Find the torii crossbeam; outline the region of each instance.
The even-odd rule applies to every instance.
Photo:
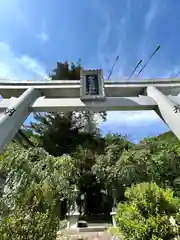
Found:
[[[180,100],[180,79],[173,80],[171,79],[160,79],[141,80],[141,82],[114,82],[112,81],[104,82],[102,76],[102,71],[99,70],[91,71],[83,71],[80,80],[40,81],[29,81],[25,82],[13,81],[0,81],[0,93],[3,97],[0,102],[0,130],[0,152],[2,152],[5,147],[13,138],[25,120],[31,112],[58,112],[73,111],[90,110],[96,112],[100,111],[131,110],[154,110],[164,121],[180,140],[180,112],[179,108]]]

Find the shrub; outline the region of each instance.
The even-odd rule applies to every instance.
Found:
[[[18,213],[5,217],[2,221],[2,223],[0,227],[0,235],[2,240],[38,240],[55,240],[56,238],[57,229],[59,225],[59,223],[58,219],[51,214],[47,212],[48,213],[43,213],[37,212],[26,214],[23,212],[18,212]]]
[[[126,190],[125,194],[127,201],[118,205],[116,219],[118,228],[120,232],[124,237],[124,239],[133,240],[140,240],[144,239],[151,240],[159,240],[163,239],[168,240],[173,239],[179,235],[180,231],[179,225],[180,199],[173,196],[173,191],[169,189],[163,189],[153,183],[141,183]]]

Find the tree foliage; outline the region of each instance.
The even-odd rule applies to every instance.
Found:
[[[80,72],[82,68],[81,63],[81,59],[79,59],[77,63],[78,64],[71,63],[69,67],[69,63],[67,61],[63,63],[61,62],[57,62],[57,64],[56,68],[53,69],[49,76],[51,80],[79,80],[80,78]]]
[[[180,171],[180,153],[179,155],[180,146],[177,141],[176,143],[161,139],[157,138],[152,138],[150,139],[146,139],[140,143],[135,145],[130,144],[125,141],[120,144],[116,145],[111,145],[105,148],[104,154],[100,155],[97,159],[96,163],[93,167],[94,172],[99,180],[106,182],[111,189],[114,186],[132,186],[130,185],[143,182],[156,182],[159,186],[166,187],[172,187],[178,194]]]
[[[2,221],[0,228],[0,235],[2,240],[14,240],[12,239],[21,240],[40,240],[38,239],[45,240],[55,240],[56,238],[59,223],[58,218],[49,212],[43,213],[39,212],[35,212],[30,210],[28,213],[23,211],[19,211],[11,215],[5,217]]]
[[[70,156],[66,155],[61,156],[56,158],[50,155],[41,148],[36,148],[27,150],[23,150],[19,148],[20,149],[16,149],[4,159],[1,163],[1,171],[5,173],[7,178],[3,198],[4,202],[6,202],[9,209],[12,210],[16,205],[16,208],[26,208],[26,207],[40,211],[45,212],[47,209],[51,211],[56,211],[60,201],[71,197],[73,187],[76,182],[77,176],[73,162]]]
[[[126,190],[125,195],[128,200],[124,203],[120,203],[118,206],[116,219],[119,230],[125,239],[130,240],[155,239],[168,240],[175,239],[175,237],[178,237],[180,230],[179,224],[180,202],[180,198],[174,197],[173,195],[173,191],[169,189],[162,189],[157,185],[153,183],[141,183]]]
[[[52,234],[56,231],[59,219],[64,217],[67,210],[67,203],[73,201],[74,197],[73,191],[75,184],[80,191],[90,197],[91,201],[87,200],[88,211],[94,211],[98,212],[101,208],[97,198],[96,203],[97,209],[93,209],[89,203],[94,202],[90,195],[96,192],[97,196],[102,189],[107,191],[108,195],[112,195],[112,189],[116,188],[117,201],[125,201],[126,205],[121,205],[121,217],[119,221],[123,222],[124,230],[135,236],[134,231],[140,236],[139,239],[143,236],[154,227],[155,231],[162,231],[163,233],[171,232],[172,228],[169,224],[167,216],[160,218],[159,215],[150,217],[147,226],[139,212],[131,203],[136,204],[141,203],[147,204],[147,202],[153,204],[154,198],[159,198],[161,190],[157,185],[150,185],[155,182],[161,187],[170,187],[174,189],[174,193],[178,195],[180,171],[179,158],[179,144],[174,142],[169,142],[165,139],[154,138],[146,139],[138,144],[132,144],[126,138],[119,135],[95,136],[91,133],[85,133],[80,131],[82,139],[73,142],[72,147],[68,154],[63,155],[56,157],[50,155],[42,147],[38,147],[27,150],[21,148],[15,144],[11,144],[7,150],[1,157],[0,166],[1,176],[6,176],[6,181],[4,191],[1,200],[1,213],[3,217],[3,223],[0,230],[3,234],[8,231],[14,237],[23,232],[27,239],[27,232],[37,232],[37,236],[41,236],[42,232],[36,230],[33,224],[41,224],[39,229],[46,228],[45,220],[49,221],[49,229],[52,228]],[[138,226],[134,221],[130,226],[136,230],[131,230],[126,226],[130,220],[126,218],[129,215],[137,218],[137,222],[144,223]],[[125,188],[134,184],[138,184],[146,181],[150,184],[140,184],[136,190],[128,190],[124,196]],[[32,221],[24,222],[21,220],[28,218],[28,214],[31,214]],[[179,216],[176,210],[176,222],[179,223]],[[142,199],[137,198],[140,191],[143,195]],[[146,201],[147,194],[152,194],[151,198]],[[16,225],[17,233],[12,230]],[[162,202],[157,202],[157,206],[162,205]],[[172,195],[168,192],[168,200]],[[159,228],[163,223],[165,228]],[[174,204],[173,199],[170,203]],[[71,132],[71,136],[75,133]],[[10,238],[11,235],[6,235]]]
[[[122,182],[119,181],[118,176],[119,172],[117,172],[121,169],[117,169],[117,164],[120,158],[124,151],[126,151],[130,150],[133,146],[133,144],[128,141],[127,138],[117,134],[113,135],[108,134],[104,139],[105,141],[105,147],[103,153],[97,156],[96,159],[95,163],[92,168],[92,170],[98,181],[104,183],[104,186],[110,191],[113,189],[119,189],[119,187],[123,185]]]
[[[9,148],[4,154],[4,158],[1,159],[0,166],[0,170],[2,175],[6,176],[6,180],[3,193],[0,201],[1,213],[3,220],[0,230],[4,234],[8,229],[8,233],[5,239],[39,239],[40,236],[44,240],[48,237],[53,240],[54,230],[56,233],[60,218],[63,219],[66,212],[66,204],[71,203],[75,197],[73,190],[78,178],[77,172],[72,159],[68,154],[57,158],[50,155],[42,148],[35,148],[27,150],[21,148],[13,144]],[[47,232],[52,232],[52,238],[50,238],[50,233]],[[45,227],[47,231],[42,230]],[[49,221],[49,226],[47,230],[48,223]],[[26,216],[26,221],[24,218]]]
[[[54,113],[45,113],[41,114],[39,113],[35,114],[35,120],[30,125],[30,129],[39,135],[40,145],[53,156],[59,156],[65,153],[70,153],[74,151],[78,145],[82,145],[82,143],[87,140],[90,136],[88,130],[90,129],[94,136],[100,133],[97,125],[97,121],[105,121],[106,117],[106,113],[102,112],[95,114],[88,110],[86,111],[78,112]],[[77,64],[71,63],[71,66],[66,62],[64,63],[58,62],[56,67],[49,76],[51,80],[80,80],[80,72],[82,68],[79,60]]]

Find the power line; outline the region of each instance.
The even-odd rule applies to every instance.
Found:
[[[136,76],[137,78],[140,74],[144,69],[152,58],[157,52],[160,48],[160,44],[150,56],[147,61],[143,66],[139,72]]]
[[[180,70],[179,72],[172,77],[172,78],[176,78],[180,73]]]
[[[109,80],[112,74],[116,64],[119,58],[119,56],[117,56],[115,60],[111,70],[109,74],[108,79]]]
[[[133,71],[132,72],[129,78],[129,81],[133,75],[134,74],[136,70],[142,62],[142,60],[140,60],[137,64]]]

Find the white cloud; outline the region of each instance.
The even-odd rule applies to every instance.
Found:
[[[146,15],[145,18],[145,26],[146,30],[148,30],[153,21],[157,15],[159,7],[158,9],[158,5],[157,0],[151,0],[150,2],[150,6],[149,10]]]
[[[6,42],[0,42],[0,80],[14,80],[18,81],[25,80],[39,80],[47,78],[47,74],[44,66],[39,62],[37,60],[26,55],[18,56],[15,53]],[[28,122],[33,119],[31,114],[27,119],[26,121]]]
[[[41,28],[42,30],[38,33],[36,35],[37,39],[38,39],[43,42],[45,43],[46,42],[49,40],[49,35],[48,37],[47,30],[48,30],[47,27],[46,19],[42,19],[41,24]]]
[[[130,124],[128,123],[132,124],[133,127],[141,122],[143,122],[147,124],[158,121],[162,121],[161,120],[157,114],[153,111],[116,111],[118,112],[111,111],[113,112],[108,112],[107,121],[108,122],[109,122],[112,124],[120,124],[126,122],[124,123]]]
[[[106,57],[107,59],[105,48],[107,45],[108,40],[110,35],[111,27],[112,23],[111,25],[111,20],[110,16],[107,11],[102,11],[101,15],[103,18],[105,22],[105,27],[98,40],[98,59],[100,63],[102,66],[102,68],[106,68]]]
[[[100,128],[101,128],[103,134],[108,132],[113,133],[120,133],[118,134],[126,135],[129,139],[130,140],[134,142],[137,142],[141,140],[146,137],[156,136],[164,132],[169,130],[167,126],[154,111],[138,111],[134,112],[129,111],[127,112],[108,112],[107,117],[107,122],[100,124]]]
[[[44,65],[37,60],[26,55],[17,56],[15,52],[12,50],[8,44],[4,42],[0,42],[0,79],[23,80],[40,80],[46,78],[47,76],[46,70]]]
[[[124,41],[126,37],[126,32],[128,24],[130,13],[130,9],[131,5],[129,4],[132,3],[128,0],[126,5],[126,9],[124,9],[123,14],[119,16],[119,21],[117,21],[117,23],[112,24],[112,20],[113,16],[110,11],[108,6],[105,5],[103,1],[99,2],[97,1],[95,2],[96,6],[96,10],[98,10],[99,16],[103,19],[105,28],[103,28],[99,38],[98,41],[98,60],[102,68],[105,72],[105,75],[108,75],[106,71],[109,71],[115,60],[117,56],[121,56],[120,57],[121,64],[118,70],[116,66],[116,72],[119,77],[119,75],[123,76],[123,72],[125,63],[121,55],[121,49],[122,51]],[[114,32],[116,32],[116,38],[115,40],[117,44],[117,46],[112,52],[112,49],[109,51],[108,47],[111,42],[111,38]]]
[[[47,34],[44,32],[42,32],[38,34],[37,33],[36,37],[43,42],[47,42],[49,38]]]

